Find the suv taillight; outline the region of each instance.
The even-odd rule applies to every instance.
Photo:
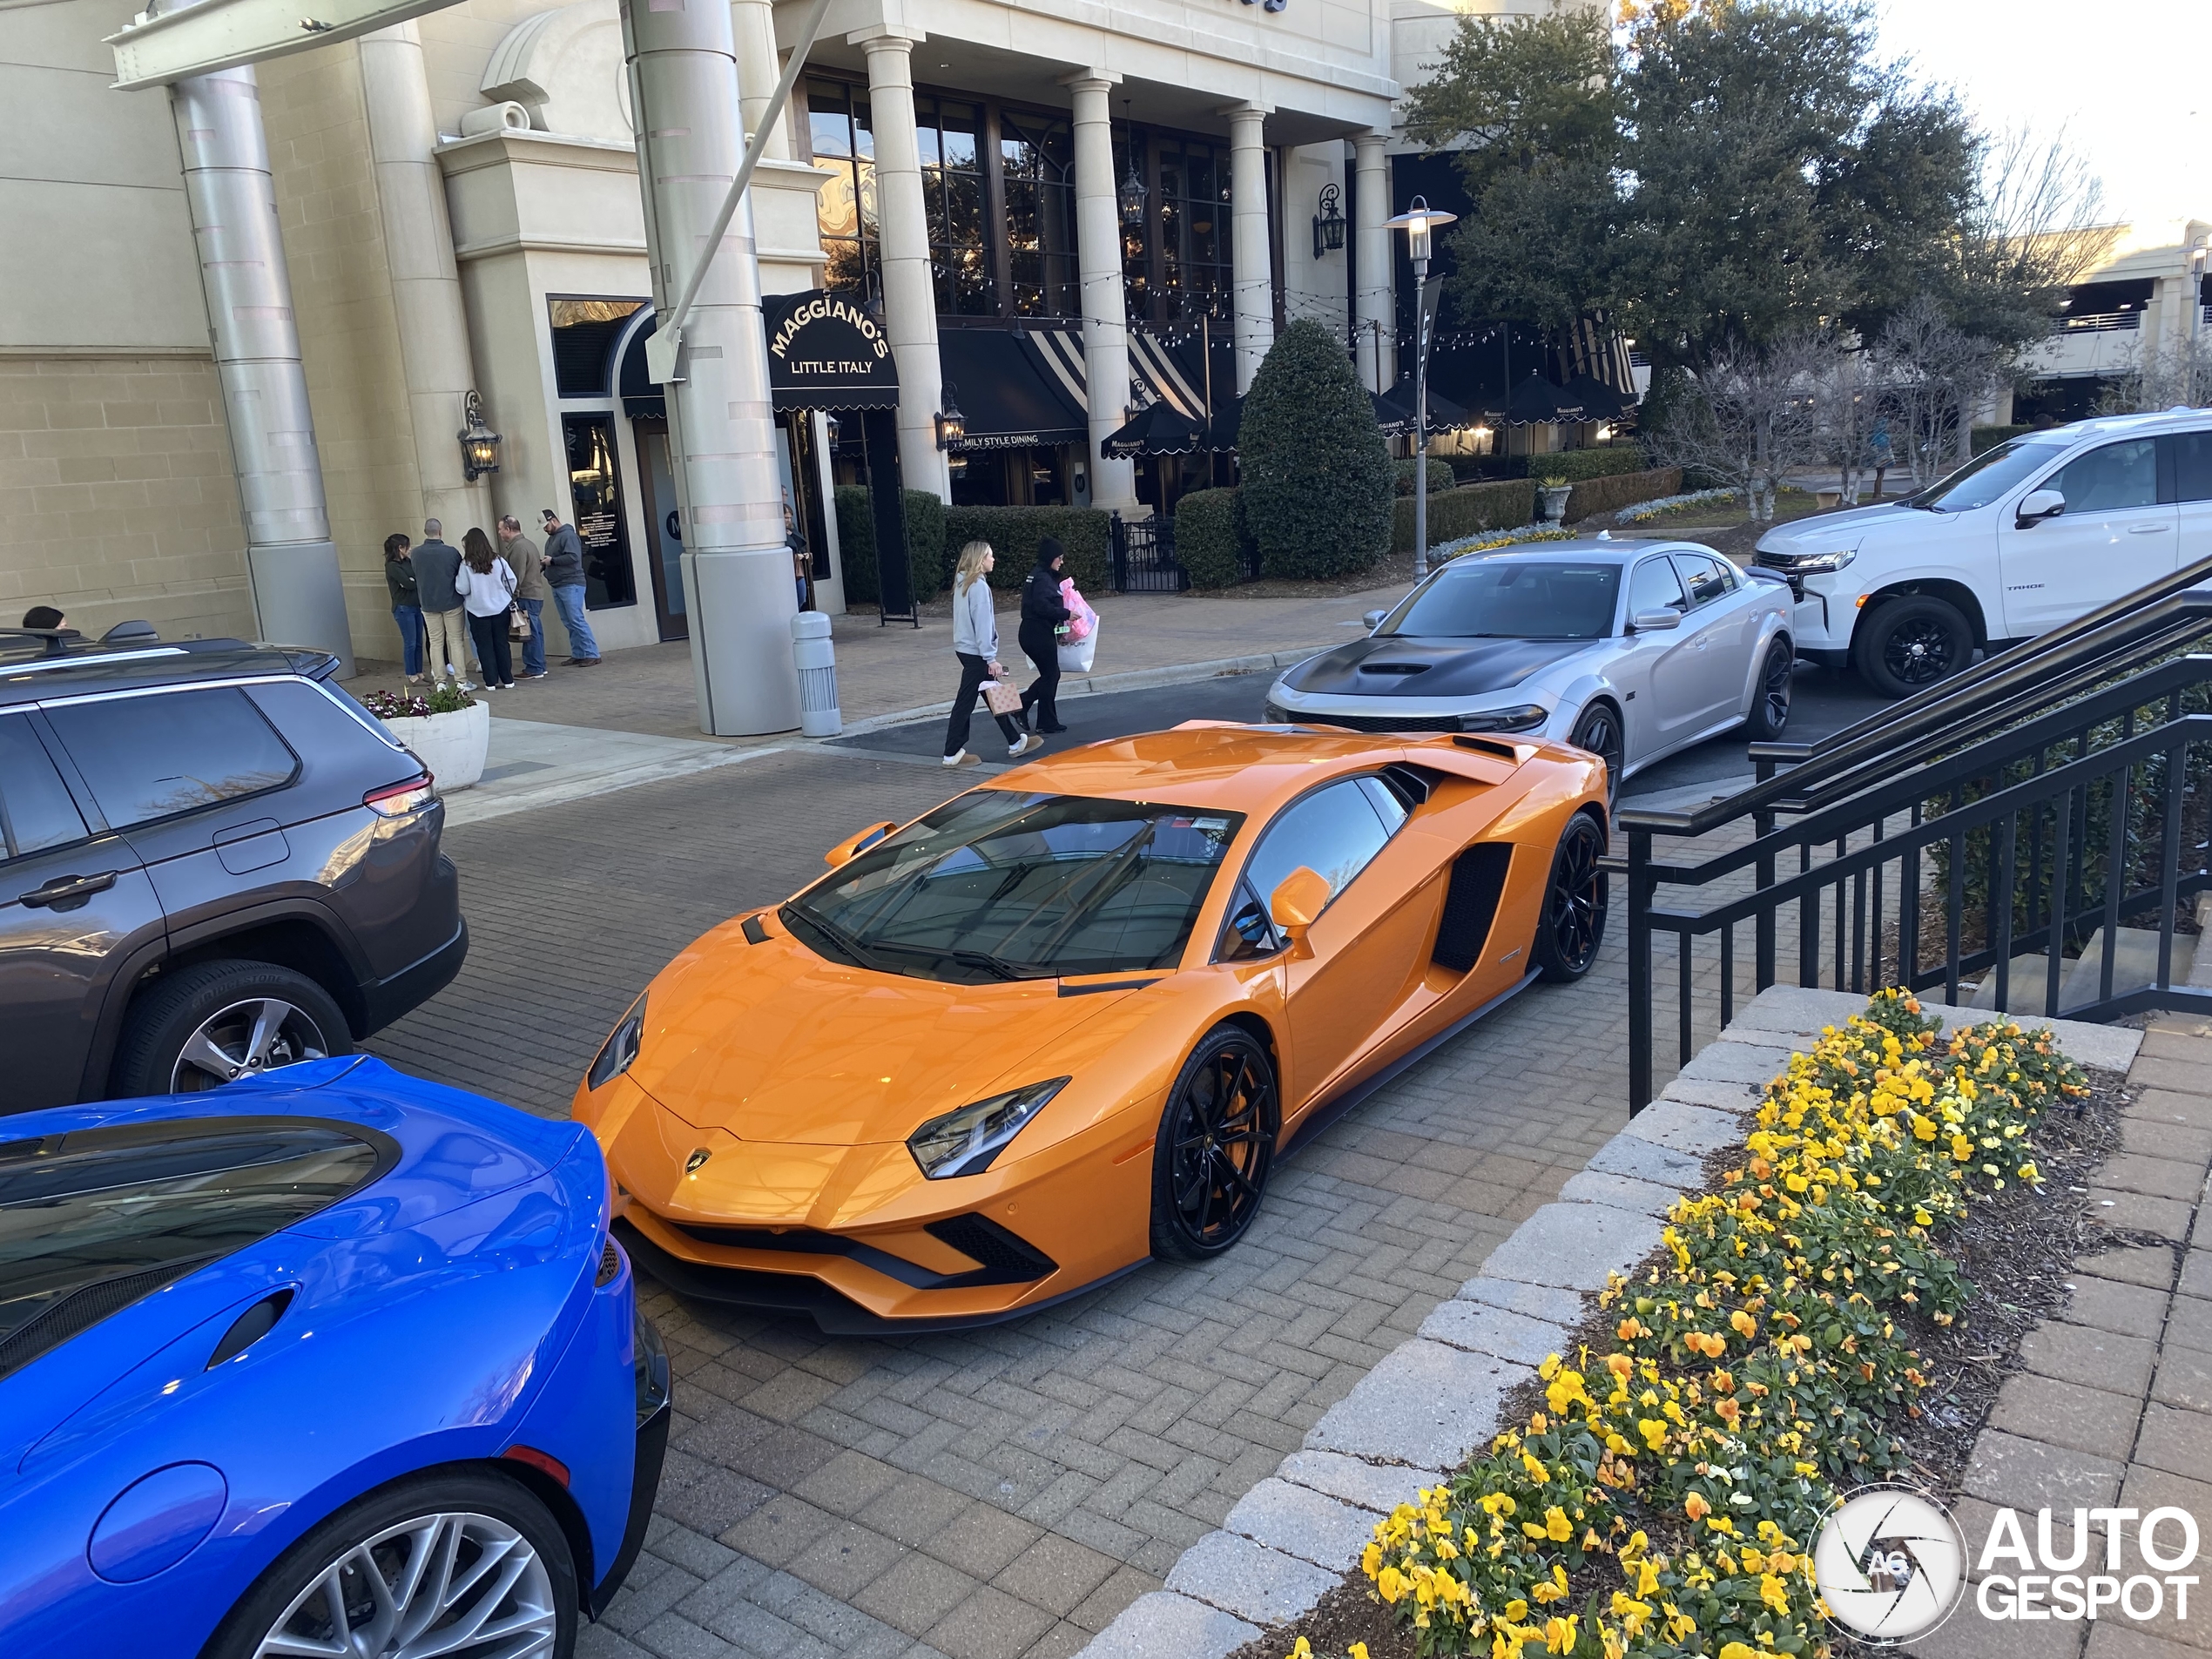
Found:
[[[363,798],[363,806],[389,819],[402,817],[421,809],[437,798],[433,776],[426,772],[414,779],[368,792]]]

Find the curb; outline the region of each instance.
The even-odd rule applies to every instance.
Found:
[[[1609,1273],[1628,1271],[1658,1247],[1663,1215],[1685,1187],[1699,1184],[1704,1156],[1738,1141],[1766,1086],[1803,1041],[1867,1006],[1860,995],[1777,986],[1755,997],[1655,1101],[1595,1152],[1554,1202],[1539,1209],[1491,1252],[1480,1270],[1322,1417],[1293,1454],[1238,1501],[1221,1527],[1184,1550],[1161,1590],[1140,1597],[1076,1656],[1079,1659],[1224,1659],[1272,1627],[1302,1617],[1352,1569],[1376,1521],[1457,1466],[1500,1432],[1501,1399],[1565,1340]],[[2047,1022],[2074,1061],[2095,1069],[2125,1072],[2143,1037],[2140,1031],[2059,1020]],[[1948,1029],[1986,1016],[1986,1011],[1924,1004]]]
[[[1331,641],[1271,652],[1078,678],[1063,676],[1058,694],[1061,698],[1156,688],[1220,677],[1288,668],[1342,641]],[[837,736],[840,738],[866,735],[882,730],[946,716],[952,709],[950,699],[879,715],[846,724]]]

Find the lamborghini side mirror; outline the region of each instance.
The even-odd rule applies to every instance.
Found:
[[[897,828],[896,822],[887,820],[872,826],[837,844],[825,854],[826,861],[832,868],[839,867],[885,838]]]
[[[1311,867],[1300,866],[1285,877],[1271,895],[1270,913],[1276,927],[1290,943],[1293,955],[1311,955],[1311,948],[1306,941],[1310,927],[1330,900],[1332,890],[1326,880]]]

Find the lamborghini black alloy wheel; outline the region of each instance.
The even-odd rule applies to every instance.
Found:
[[[1207,1035],[1184,1069],[1164,1114],[1156,1158],[1153,1242],[1156,1253],[1173,1259],[1198,1260],[1224,1251],[1245,1232],[1261,1204],[1272,1161],[1279,1112],[1274,1070],[1264,1048],[1241,1027],[1224,1026]]]
[[[1588,813],[1577,813],[1563,833],[1555,853],[1538,934],[1536,960],[1545,979],[1554,983],[1578,980],[1588,972],[1602,941],[1609,900],[1609,880],[1600,863],[1606,851],[1606,836]]]

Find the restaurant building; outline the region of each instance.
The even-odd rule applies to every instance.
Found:
[[[811,347],[771,363],[781,474],[815,605],[844,608],[831,490],[894,464],[903,482],[957,502],[1068,503],[1143,513],[1213,464],[1204,456],[1111,460],[1099,441],[1156,400],[1195,414],[1243,390],[1281,325],[1307,316],[1343,331],[1371,387],[1394,380],[1399,256],[1392,247],[1393,104],[1453,24],[1453,7],[1403,0],[835,0],[752,183],[754,241],[772,327],[801,311],[850,368],[866,351],[881,371],[840,378]],[[469,0],[407,24],[266,63],[252,74],[281,230],[280,258],[312,408],[312,430],[290,435],[318,464],[356,651],[382,660],[397,655],[381,568],[384,536],[437,516],[448,533],[552,506],[584,534],[594,631],[610,649],[680,637],[687,630],[665,405],[644,367],[654,310],[617,0]],[[139,0],[77,0],[9,10],[0,71],[16,118],[0,171],[0,610],[53,603],[87,631],[142,617],[174,636],[256,631],[239,484],[172,103],[161,91],[118,93],[105,37],[127,22]],[[803,4],[734,0],[738,81],[749,131],[768,110]],[[480,472],[459,440],[475,410],[497,439],[496,471]]]

